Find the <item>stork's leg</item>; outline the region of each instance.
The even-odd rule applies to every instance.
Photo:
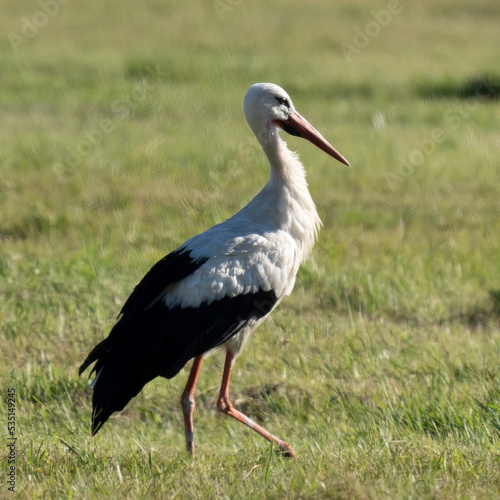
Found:
[[[269,441],[275,443],[285,456],[290,457],[294,457],[297,455],[288,444],[270,433],[265,429],[254,422],[249,418],[234,408],[232,404],[229,400],[228,390],[231,371],[234,361],[233,355],[228,349],[226,356],[223,377],[219,397],[217,403],[218,409],[224,413],[243,423],[262,436]]]
[[[181,398],[181,402],[184,416],[186,440],[187,451],[193,455],[194,449],[193,424],[193,415],[195,404],[194,393],[199,372],[202,364],[203,356],[196,356],[194,359],[190,374]]]

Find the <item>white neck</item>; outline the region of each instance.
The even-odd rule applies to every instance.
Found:
[[[293,237],[297,244],[299,261],[303,261],[310,253],[314,244],[317,234],[322,224],[308,189],[304,167],[300,161],[297,154],[290,151],[285,143],[279,136],[277,128],[272,126],[263,141],[259,138],[261,145],[269,160],[271,168],[269,181],[259,194],[242,210],[247,217],[251,214],[258,214],[259,220],[278,229],[286,231]]]

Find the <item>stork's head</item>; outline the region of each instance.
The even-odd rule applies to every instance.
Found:
[[[288,94],[280,87],[271,83],[257,83],[249,87],[244,100],[244,112],[250,126],[261,143],[265,142],[266,138],[274,134],[278,128],[292,135],[305,138],[339,161],[349,166],[349,162],[331,145],[323,137],[312,125],[295,110],[294,106]]]

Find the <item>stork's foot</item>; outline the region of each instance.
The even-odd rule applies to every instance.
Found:
[[[288,443],[281,441],[281,443],[277,445],[280,451],[281,456],[285,458],[296,458],[297,455]]]
[[[277,446],[283,456],[289,458],[293,458],[297,456],[289,444],[273,435],[242,413],[234,408],[227,396],[223,394],[218,398],[217,406],[220,411],[242,423],[243,423],[263,437]]]
[[[189,454],[193,456],[194,454],[194,440],[192,434],[191,436],[187,435],[186,438],[186,449]]]

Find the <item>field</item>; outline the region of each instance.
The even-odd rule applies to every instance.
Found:
[[[159,1],[17,2],[3,2],[0,23],[0,318],[1,464],[0,498],[15,498],[8,489],[13,482],[20,498],[172,498],[491,499],[500,497],[500,51],[500,9],[496,0],[258,2],[247,0],[179,3]],[[269,80],[286,88],[298,110],[353,164],[349,170],[300,138],[286,137],[290,149],[297,150],[308,171],[309,186],[324,225],[311,259],[301,268],[294,291],[251,338],[235,367],[230,391],[237,407],[294,446],[298,460],[284,459],[266,441],[233,420],[217,415],[215,404],[224,364],[221,352],[205,360],[198,386],[195,419],[196,453],[194,462],[184,450],[184,431],[179,402],[189,367],[172,380],[156,379],[94,438],[90,434],[91,390],[78,368],[90,349],[108,333],[125,299],[152,264],[191,236],[234,214],[262,188],[269,175],[267,162],[243,117],[242,101],[249,84]],[[6,404],[11,389],[15,390],[15,408]]]

